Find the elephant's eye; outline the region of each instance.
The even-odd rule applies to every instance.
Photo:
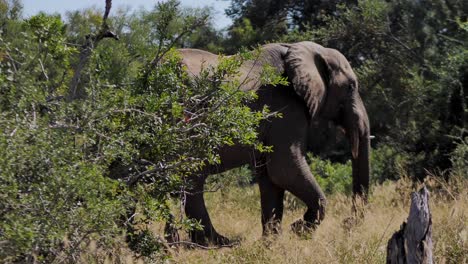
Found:
[[[348,87],[348,91],[347,92],[348,96],[349,96],[353,95],[354,91],[354,85],[352,84],[351,83]]]
[[[350,84],[348,87],[348,95],[352,95],[355,91],[355,87],[357,87],[353,84]]]

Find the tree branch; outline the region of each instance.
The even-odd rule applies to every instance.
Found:
[[[89,34],[91,35],[86,36],[86,41],[82,46],[81,51],[79,57],[79,61],[77,65],[72,79],[70,83],[69,88],[67,99],[68,101],[72,101],[78,99],[83,99],[87,97],[86,92],[84,88],[80,86],[81,77],[83,69],[87,64],[92,53],[94,49],[102,39],[107,38],[112,38],[118,40],[118,36],[113,32],[109,30],[109,27],[107,23],[107,19],[112,5],[112,0],[106,0],[106,6],[100,31],[97,35]]]
[[[195,243],[188,241],[179,241],[175,242],[168,243],[166,244],[170,246],[179,245],[185,245],[193,247],[195,247],[206,250],[220,249],[223,248],[231,248],[240,244],[238,243],[231,243],[231,244],[215,246],[211,247],[205,246]]]
[[[191,27],[188,27],[179,34],[176,38],[172,39],[170,43],[166,46],[164,50],[162,49],[165,36],[161,35],[159,40],[158,41],[158,50],[155,56],[150,62],[146,68],[147,70],[144,75],[144,77],[142,78],[146,80],[149,76],[150,72],[157,66],[160,61],[171,49],[173,47],[178,43],[180,39],[181,39],[188,34],[192,32],[194,28],[197,28],[205,24],[206,24],[206,20],[208,19],[208,16],[206,16],[191,25]]]

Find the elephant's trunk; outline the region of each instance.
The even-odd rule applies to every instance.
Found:
[[[369,187],[370,163],[369,154],[370,156],[370,127],[367,112],[358,93],[351,98],[349,103],[345,108],[345,127],[346,133],[351,143],[352,159],[353,192],[355,196],[362,196],[366,201]]]

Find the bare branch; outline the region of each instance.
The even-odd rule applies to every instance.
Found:
[[[86,40],[82,47],[79,58],[79,61],[77,65],[72,79],[69,86],[69,90],[67,99],[70,101],[77,99],[83,99],[87,97],[86,92],[83,88],[79,86],[81,79],[82,72],[84,68],[87,64],[92,53],[94,49],[102,39],[107,38],[112,38],[118,40],[118,36],[113,32],[109,30],[107,23],[107,19],[112,5],[112,0],[106,0],[106,7],[101,28],[97,35],[90,34],[86,38]]]
[[[108,16],[110,12],[110,10],[112,6],[112,0],[106,0],[106,4],[105,11],[103,18],[104,23],[106,23]]]
[[[179,241],[177,242],[167,243],[168,246],[182,245],[186,245],[192,247],[201,248],[199,249],[209,250],[225,248],[231,248],[239,245],[239,243],[237,242],[225,245],[221,245],[212,247],[203,246],[189,241]]]
[[[159,172],[173,168],[178,166],[183,162],[179,162],[166,166],[161,162],[159,163],[159,167],[144,171],[145,172],[142,172],[137,175],[130,177],[127,181],[127,185],[131,186],[135,184],[140,180],[146,175]],[[142,160],[140,161],[145,161],[143,160]]]
[[[43,63],[41,59],[39,59],[39,63],[41,67],[42,72],[47,81],[49,80],[49,78],[45,70]]]
[[[167,47],[163,50],[162,50],[164,38],[166,36],[161,36],[159,40],[158,41],[158,50],[155,57],[151,61],[148,65],[147,70],[145,74],[144,79],[148,78],[150,72],[157,66],[160,61],[179,41],[181,39],[188,34],[195,28],[199,27],[205,24],[208,17],[209,16],[206,16],[201,19],[189,27],[188,27],[178,35],[175,39],[171,40],[170,44],[166,46]]]

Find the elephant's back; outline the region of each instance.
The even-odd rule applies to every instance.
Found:
[[[194,76],[199,76],[202,71],[207,70],[213,70],[209,68],[216,68],[219,62],[220,57],[217,55],[207,51],[196,49],[186,49],[177,49],[181,57],[181,63],[186,66],[187,72]],[[259,83],[258,77],[260,68],[258,62],[250,61],[245,61],[241,66],[239,70],[240,74],[232,77],[233,78],[238,78],[240,84],[239,88],[242,90],[249,90],[258,88],[256,84]]]
[[[182,60],[181,62],[187,67],[187,71],[193,75],[198,76],[200,72],[210,67],[216,67],[218,63],[218,56],[210,52],[205,51],[197,49],[178,49]]]
[[[244,61],[240,67],[239,74],[231,77],[233,79],[238,79],[239,83],[239,89],[244,91],[253,90],[257,90],[262,85],[261,78],[261,74],[265,65],[267,64],[278,70],[277,71],[281,74],[284,70],[282,58],[283,54],[287,51],[287,47],[283,44],[267,44],[262,49],[259,55],[253,59]],[[189,49],[178,49],[182,59],[181,63],[186,66],[188,73],[194,76],[199,76],[202,71],[206,70],[210,70],[211,67],[216,68],[219,62],[220,57],[217,55],[207,51],[196,49]]]

